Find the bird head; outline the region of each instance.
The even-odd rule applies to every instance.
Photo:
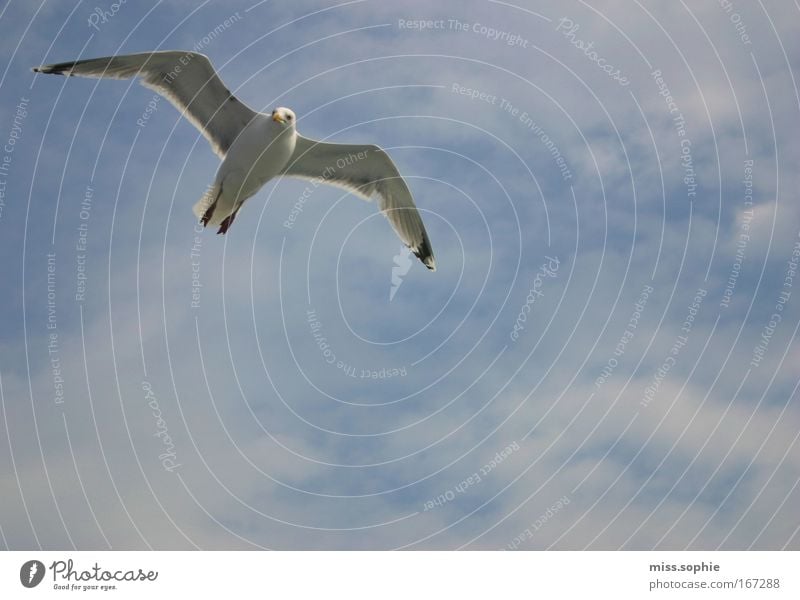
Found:
[[[291,127],[295,126],[296,114],[290,109],[282,107],[277,107],[272,113],[271,117],[273,121],[281,125]]]

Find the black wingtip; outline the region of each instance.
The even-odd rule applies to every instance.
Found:
[[[423,239],[423,241],[418,248],[412,248],[412,251],[427,268],[432,271],[436,271],[436,265],[431,246],[426,234]]]
[[[72,75],[71,70],[78,62],[72,61],[74,62],[57,63],[59,64],[42,65],[32,68],[32,71],[36,73],[50,74],[54,74],[67,76]]]
[[[36,73],[66,75],[65,71],[56,69],[51,65],[48,66],[44,66],[34,67],[33,66],[32,71]]]

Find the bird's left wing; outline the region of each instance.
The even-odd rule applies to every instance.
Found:
[[[258,115],[234,96],[220,79],[208,58],[202,54],[185,51],[157,51],[153,52],[114,56],[39,66],[34,68],[35,72],[97,78],[125,79],[139,76],[144,85],[156,91],[176,106],[209,141],[216,154],[223,157],[242,129]]]
[[[407,186],[394,164],[386,152],[374,145],[331,144],[312,140],[298,135],[294,153],[281,174],[321,181],[347,189],[368,200],[377,195],[380,208],[400,238],[431,271],[436,268],[433,252],[423,222]]]

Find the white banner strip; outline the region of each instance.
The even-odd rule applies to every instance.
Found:
[[[182,598],[223,593],[225,598],[247,598],[251,597],[288,598],[406,599],[411,598],[530,598],[569,597],[634,598],[800,598],[798,579],[800,556],[795,552],[314,552],[13,552],[0,553],[0,598],[68,597],[91,598]]]

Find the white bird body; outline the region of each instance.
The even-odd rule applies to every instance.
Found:
[[[380,208],[400,238],[429,269],[435,270],[435,261],[425,228],[409,189],[388,155],[379,147],[372,145],[332,144],[309,139],[297,134],[295,113],[285,108],[277,108],[270,115],[254,111],[238,100],[224,85],[206,56],[193,52],[159,51],[52,64],[33,68],[35,72],[88,77],[126,78],[139,77],[144,85],[153,89],[166,98],[205,136],[222,161],[213,183],[192,209],[203,224],[219,225],[221,235],[227,232],[245,201],[257,193],[268,181],[277,176],[293,176],[320,181],[342,187],[366,199],[378,196]]]
[[[217,172],[213,185],[193,208],[195,215],[202,220],[210,206],[214,205],[214,210],[204,223],[212,225],[222,225],[226,218],[236,214],[245,201],[257,193],[267,182],[281,173],[291,158],[295,148],[297,135],[293,125],[294,117],[290,127],[263,114],[258,114],[241,132],[227,152]]]

